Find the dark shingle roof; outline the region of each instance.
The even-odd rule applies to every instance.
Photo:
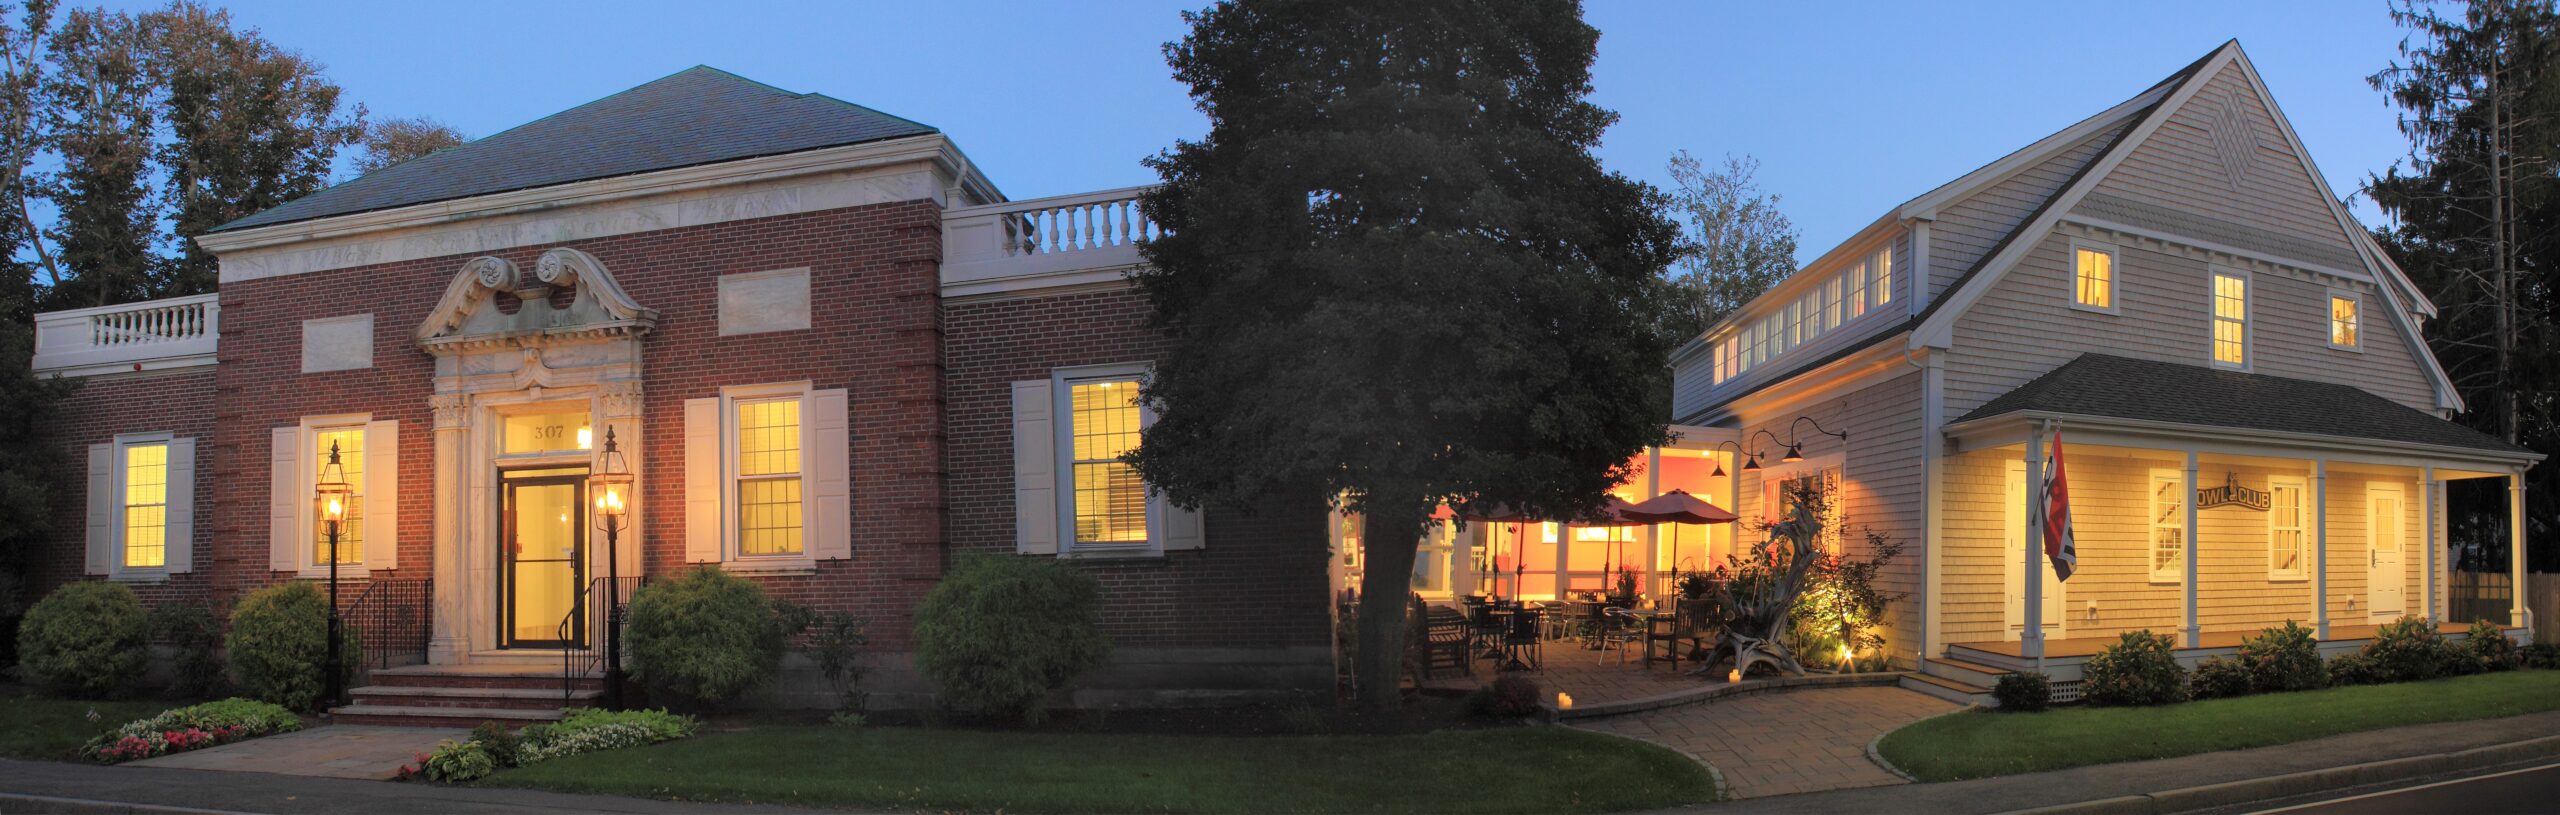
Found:
[[[216,228],[216,232],[315,219],[581,181],[933,133],[937,129],[815,93],[792,93],[702,65],[487,137],[374,172]]]
[[[1965,414],[1960,423],[2024,411],[2365,439],[2509,453],[2532,452],[2502,440],[2350,386],[2164,362],[2087,353]]]

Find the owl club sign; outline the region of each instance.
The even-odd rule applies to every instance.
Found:
[[[2197,492],[2197,505],[2199,509],[2210,509],[2227,506],[2233,506],[2256,511],[2268,511],[2271,507],[2271,497],[2269,492],[2250,488],[2238,483],[2236,473],[2226,473],[2226,485],[2217,487],[2199,488]]]

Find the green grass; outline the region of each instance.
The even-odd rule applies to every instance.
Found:
[[[2140,708],[2060,708],[2032,715],[1973,710],[1922,721],[1888,734],[1878,746],[1884,758],[1923,781],[1949,781],[2275,745],[2344,733],[2427,723],[2484,719],[2560,709],[2560,671],[2529,670],[2430,681],[2271,694]]]
[[[572,756],[498,774],[482,784],[670,799],[850,808],[947,811],[1264,813],[1273,812],[1481,813],[1596,812],[1659,808],[1713,800],[1713,783],[1700,765],[1668,750],[1625,739],[1551,726],[1371,736],[1218,736],[986,731],[891,727],[856,729],[806,726],[764,728],[708,735],[662,745]]]
[[[22,689],[0,690],[0,758],[43,760],[68,760],[74,758],[79,747],[92,737],[126,723],[162,712],[178,703],[155,700],[92,701],[47,698]],[[88,713],[94,709],[98,720],[89,720]]]

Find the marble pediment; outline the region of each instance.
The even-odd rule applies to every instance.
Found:
[[[634,302],[599,261],[584,252],[564,247],[544,252],[529,275],[506,259],[486,255],[465,262],[417,334],[419,344],[431,353],[442,355],[517,347],[532,348],[638,338],[653,328],[658,313]],[[570,295],[565,307],[554,303],[563,291]]]

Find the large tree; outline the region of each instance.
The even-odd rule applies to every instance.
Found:
[[[2463,422],[2544,453],[2560,452],[2560,349],[2554,286],[2560,284],[2560,144],[2560,15],[2547,0],[2476,0],[2462,6],[2400,2],[2390,12],[2409,33],[2399,58],[2369,80],[2401,109],[2400,128],[2413,145],[2407,161],[2369,179],[2365,191],[2395,223],[2375,236],[2438,306],[2441,315],[2429,325],[2429,343],[2468,405]],[[2466,565],[2503,567],[2505,503],[2502,486],[2492,482],[2454,482],[2455,526]],[[2534,470],[2530,516],[2549,518],[2560,504],[2560,470],[2547,466]],[[2538,568],[2560,566],[2560,550],[2541,545]],[[2553,530],[2530,529],[2537,538]]]
[[[1778,207],[1780,196],[1763,192],[1755,182],[1759,161],[1747,156],[1726,158],[1722,165],[1710,168],[1683,149],[1669,161],[1674,208],[1686,222],[1687,244],[1678,269],[1671,278],[1679,297],[1679,308],[1685,335],[1695,336],[1795,272],[1798,231]]]
[[[461,145],[470,138],[457,129],[428,117],[419,116],[380,119],[368,124],[360,141],[361,150],[352,164],[357,175],[362,175],[441,150]]]
[[[1241,0],[1185,15],[1191,32],[1165,49],[1174,72],[1209,118],[1210,131],[1148,160],[1164,181],[1142,204],[1168,234],[1143,247],[1150,264],[1133,275],[1171,344],[1142,393],[1159,416],[1129,460],[1176,504],[1249,506],[1275,495],[1323,494],[1366,519],[1357,673],[1365,706],[1396,703],[1410,568],[1436,506],[1505,506],[1554,518],[1592,513],[1641,448],[1665,440],[1672,307],[1664,272],[1677,255],[1678,234],[1657,191],[1600,167],[1590,152],[1615,115],[1587,101],[1597,33],[1569,0],[1439,0],[1347,5],[1299,0]]]

